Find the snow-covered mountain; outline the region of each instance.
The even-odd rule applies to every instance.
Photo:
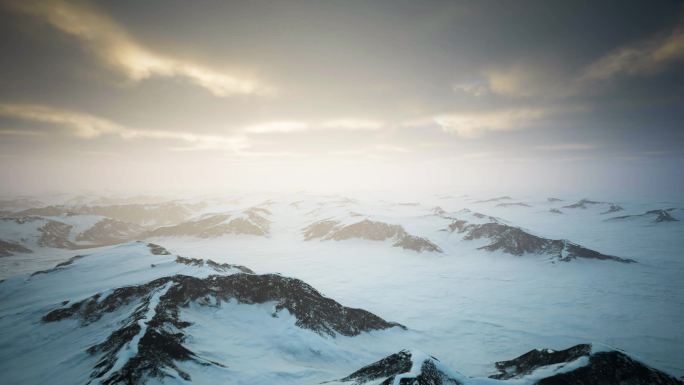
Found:
[[[202,215],[198,218],[183,222],[179,224],[157,228],[144,235],[147,237],[176,237],[189,236],[203,238],[214,238],[231,234],[243,235],[268,236],[270,229],[270,221],[268,218],[271,214],[267,209],[259,207],[252,207],[247,209],[234,212],[211,213]]]
[[[528,352],[512,360],[496,362],[495,366],[499,372],[486,378],[468,377],[447,367],[436,358],[421,352],[403,350],[364,367],[334,383],[343,384],[380,384],[429,385],[433,384],[448,385],[476,385],[537,384],[541,385],[562,384],[618,384],[681,385],[683,381],[644,364],[619,351],[603,348],[596,348],[589,344],[581,344],[564,350],[536,349]]]
[[[684,284],[680,278],[684,271],[681,202],[641,202],[591,203],[605,200],[585,199],[585,208],[566,208],[584,199],[516,196],[478,197],[455,194],[393,201],[371,197],[355,198],[299,194],[290,196],[239,196],[132,202],[81,197],[68,203],[49,201],[49,206],[15,209],[0,219],[0,373],[10,384],[149,383],[315,384],[325,382],[349,384],[500,384],[679,383],[676,377],[684,375],[681,326]],[[570,350],[533,350],[511,361],[498,361],[543,346]],[[613,203],[624,209],[618,213],[605,213]]]

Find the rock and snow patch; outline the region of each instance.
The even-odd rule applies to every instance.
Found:
[[[533,350],[512,360],[497,362],[498,374],[487,377],[467,377],[458,372],[446,367],[435,357],[416,351],[403,350],[362,368],[348,376],[336,381],[338,383],[393,385],[503,385],[507,384],[524,385],[584,385],[588,384],[615,385],[633,384],[638,385],[682,385],[681,380],[639,362],[620,352],[612,350],[605,351],[592,349],[592,345],[584,344],[559,351],[547,349]]]
[[[352,239],[361,239],[375,241],[384,241],[389,240],[393,241],[392,246],[414,251],[419,252],[425,251],[442,253],[441,248],[426,238],[410,234],[400,225],[390,224],[383,222],[366,219],[348,224],[344,224],[340,220],[326,219],[314,223],[303,229],[304,240],[311,240],[317,238],[324,240],[333,240],[338,241]]]
[[[607,260],[625,263],[635,263],[635,260],[603,254],[564,239],[550,239],[535,235],[523,229],[504,223],[496,218],[490,217],[483,223],[474,223],[455,217],[448,217],[452,221],[447,228],[448,232],[461,234],[463,240],[469,241],[483,239],[492,241],[479,249],[490,251],[499,251],[518,256],[529,254],[546,255],[551,256],[554,261],[567,262],[579,258],[588,259]]]
[[[146,237],[175,237],[188,236],[202,238],[215,238],[231,234],[240,235],[251,235],[264,237],[270,235],[270,226],[271,222],[267,217],[272,214],[266,209],[258,207],[253,207],[242,211],[219,213],[205,214],[195,219],[171,226],[161,227],[147,233]]]
[[[200,354],[188,348],[185,343],[188,336],[185,331],[191,324],[183,319],[182,314],[189,309],[220,308],[222,303],[234,301],[241,304],[272,304],[274,310],[270,317],[277,317],[279,313],[285,311],[296,319],[295,326],[315,332],[321,337],[356,336],[362,333],[395,328],[405,329],[402,325],[387,321],[365,310],[345,307],[331,299],[324,297],[313,288],[302,281],[273,274],[263,275],[239,273],[230,275],[214,275],[203,278],[181,275],[158,278],[145,284],[121,287],[106,293],[99,293],[69,306],[55,309],[44,315],[42,319],[43,323],[53,323],[68,319],[79,320],[82,327],[98,322],[107,314],[124,311],[129,308],[129,304],[139,304],[120,326],[103,341],[89,347],[87,352],[100,358],[92,370],[91,378],[105,384],[139,383],[150,377],[161,378],[167,377],[172,373],[185,380],[190,380],[192,375],[178,367],[179,362],[190,361],[204,366],[225,367],[223,363],[203,358]]]
[[[607,219],[605,221],[615,221],[634,220],[642,218],[645,219],[650,219],[650,223],[678,222],[679,220],[673,216],[672,216],[671,212],[675,211],[674,207],[667,209],[663,209],[651,210],[647,211],[642,214],[628,215],[620,216]]]

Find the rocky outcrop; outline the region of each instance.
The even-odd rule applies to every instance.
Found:
[[[33,251],[17,243],[0,240],[0,257],[5,257],[20,253],[31,253]]]
[[[564,200],[554,197],[548,197],[547,200],[547,202],[552,203],[561,202]]]
[[[543,385],[582,385],[586,384],[619,385],[629,384],[640,385],[682,385],[681,381],[667,374],[635,360],[623,353],[616,350],[596,352],[592,352],[592,345],[582,344],[564,350],[556,351],[548,349],[530,351],[512,360],[498,362],[494,365],[501,373],[491,376],[491,378],[508,380],[509,379],[523,378],[537,369],[553,365],[557,365],[561,367],[557,372],[537,381],[536,384]],[[561,368],[583,357],[586,359],[586,363],[580,364],[575,369],[565,370]]]
[[[155,204],[125,204],[94,206],[49,206],[38,208],[33,208],[19,212],[17,215],[32,216],[56,216],[68,214],[99,215],[114,219],[119,221],[136,224],[141,226],[156,225],[167,225],[180,223],[190,217],[195,206],[182,204],[175,202],[166,202]]]
[[[608,206],[607,210],[599,213],[603,215],[621,211],[625,210],[621,206],[614,203],[590,200],[585,198],[573,204],[563,206],[563,208],[570,209],[586,209],[590,206]]]
[[[341,223],[338,221],[329,219],[325,219],[314,223],[306,227],[303,231],[304,239],[308,241],[317,238],[322,238],[333,231]]]
[[[339,382],[349,382],[360,385],[373,381],[381,381],[379,385],[389,385],[397,383],[403,385],[456,385],[462,383],[443,372],[439,369],[440,363],[436,358],[430,356],[417,358],[411,351],[403,350],[399,352],[386,357],[376,362],[364,367],[344,378],[336,381]],[[419,368],[413,368],[414,365],[419,366]]]
[[[74,239],[78,242],[86,242],[97,245],[112,245],[132,240],[140,236],[145,230],[144,228],[135,224],[120,221],[108,218],[105,218],[98,222],[92,227],[77,235]]]
[[[519,202],[510,202],[512,203],[506,202],[508,203],[500,203],[495,206],[498,207],[531,207],[530,205],[525,203]]]
[[[510,254],[520,256],[528,254],[550,255],[554,260],[566,262],[579,258],[604,260],[608,260],[625,263],[634,263],[634,260],[603,254],[571,242],[567,240],[549,239],[534,235],[520,228],[497,222],[493,222],[481,224],[472,224],[465,221],[454,218],[449,227],[450,232],[464,233],[464,240],[488,239],[492,242],[478,249],[490,251],[500,251]]]
[[[620,216],[607,219],[609,221],[627,220],[631,219],[646,218],[652,218],[651,222],[655,223],[670,222],[675,222],[680,221],[673,216],[669,213],[675,210],[673,207],[669,209],[665,209],[651,210],[646,212],[642,214]]]
[[[602,214],[601,215],[611,214],[612,213],[622,211],[625,209],[620,206],[615,204],[610,204],[609,208],[605,211],[600,213]]]
[[[550,213],[559,214],[563,214],[563,212],[561,210],[557,209],[550,209],[549,211]]]
[[[442,253],[441,248],[425,238],[412,235],[408,234],[402,234],[393,244],[394,247],[400,247],[404,249],[411,250],[418,252],[424,252],[422,251]]]
[[[188,258],[177,256],[175,262],[177,263],[184,264],[190,266],[202,267],[205,266],[210,268],[215,271],[220,273],[235,272],[241,272],[251,274],[255,274],[255,272],[245,266],[225,263],[218,263],[210,259],[207,260],[195,258]]]
[[[320,238],[324,240],[334,240],[338,241],[352,239],[362,239],[374,241],[379,241],[394,240],[393,247],[398,247],[419,252],[425,251],[434,252],[443,252],[439,247],[425,238],[412,235],[406,232],[402,226],[367,219],[347,225],[342,225],[339,221],[327,219],[312,224],[303,229],[303,233],[305,240],[311,240],[316,238]]]
[[[473,203],[485,203],[501,201],[506,200],[512,200],[513,198],[509,196],[499,196],[501,197],[497,197],[489,199],[476,201]]]
[[[495,366],[499,373],[490,376],[490,378],[506,380],[514,378],[518,378],[531,373],[535,370],[541,367],[555,364],[571,362],[583,356],[589,356],[592,350],[592,346],[588,344],[581,344],[564,350],[556,351],[549,349],[534,349],[518,357],[511,360],[495,362]]]
[[[147,246],[149,249],[151,254],[156,255],[170,255],[171,253],[166,249],[160,245],[152,243],[148,243]]]
[[[370,383],[385,385],[395,384],[412,385],[483,384],[500,383],[550,385],[682,385],[683,381],[635,360],[620,351],[609,351],[593,352],[591,345],[583,344],[559,351],[544,349],[531,351],[511,360],[498,362],[495,365],[499,373],[486,378],[466,377],[446,368],[434,357],[417,354],[404,350],[364,367],[344,378],[333,382],[359,385]],[[541,376],[539,370],[549,374]]]
[[[267,210],[260,208],[252,208],[236,215],[228,214],[213,214],[205,216],[197,220],[185,222],[177,225],[162,227],[147,233],[147,237],[189,236],[203,238],[214,238],[230,234],[243,235],[268,236],[270,229],[270,221],[263,216],[271,214]]]
[[[69,249],[73,249],[76,245],[69,240],[69,235],[72,229],[72,226],[64,223],[50,220],[49,220],[42,226],[38,230],[41,234],[37,244],[42,247],[49,247]]]
[[[577,202],[569,205],[563,206],[563,208],[572,209],[578,209],[576,208],[585,209],[591,205],[597,205],[605,203],[605,202],[594,201],[584,198]]]
[[[683,385],[682,381],[676,378],[633,359],[625,354],[617,351],[609,351],[592,354],[587,365],[574,370],[553,375],[542,379],[537,382],[538,385],[579,385],[590,384],[613,385]]]
[[[114,290],[105,295],[99,293],[89,298],[66,307],[55,309],[43,316],[42,321],[48,323],[69,319],[77,319],[84,325],[99,321],[103,315],[135,305],[131,313],[121,327],[113,331],[106,339],[88,348],[87,353],[98,356],[98,361],[91,373],[91,379],[108,384],[134,384],[143,382],[146,377],[163,378],[173,372],[186,381],[191,380],[191,376],[177,367],[176,362],[191,360],[201,365],[225,365],[205,359],[185,346],[186,337],[184,330],[191,324],[181,319],[181,312],[192,303],[201,306],[218,306],[222,302],[235,300],[243,304],[275,303],[272,316],[277,317],[281,311],[286,310],[296,318],[296,326],[313,331],[323,336],[354,336],[364,332],[403,326],[396,323],[388,322],[365,310],[345,307],[331,299],[324,297],[313,288],[300,280],[274,275],[258,275],[241,273],[232,275],[214,275],[203,279],[184,275],[178,275],[160,278],[142,285],[122,287]],[[132,357],[122,356],[122,350],[132,344],[138,345]]]
[[[68,266],[72,265],[74,262],[80,259],[86,257],[83,255],[77,255],[73,257],[72,257],[65,261],[57,264],[52,268],[50,269],[37,271],[32,273],[31,277],[41,274],[46,274],[61,270]]]

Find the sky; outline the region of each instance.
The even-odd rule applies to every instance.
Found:
[[[0,194],[25,194],[53,191],[100,191],[143,192],[251,190],[288,191],[415,190],[436,191],[477,189],[614,194],[643,193],[682,196],[684,187],[684,1],[186,1],[36,1],[0,0]]]

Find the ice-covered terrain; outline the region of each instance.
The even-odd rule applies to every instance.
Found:
[[[0,373],[13,384],[52,383],[116,383],[125,378],[171,383],[245,383],[312,384],[343,379],[366,365],[406,349],[439,358],[439,365],[458,383],[494,383],[485,377],[497,373],[495,363],[537,348],[562,349],[586,342],[605,350],[618,349],[638,361],[678,377],[684,375],[684,329],[681,321],[684,311],[684,202],[617,202],[579,197],[437,196],[391,201],[375,195],[358,198],[298,194],[289,196],[234,196],[134,203],[82,197],[76,201],[50,202],[49,206],[24,207],[35,200],[24,199],[2,217],[0,240],[32,251],[9,247],[0,261]],[[53,231],[48,238],[41,229],[51,221],[70,226],[68,231]],[[502,382],[533,383],[540,376]]]

